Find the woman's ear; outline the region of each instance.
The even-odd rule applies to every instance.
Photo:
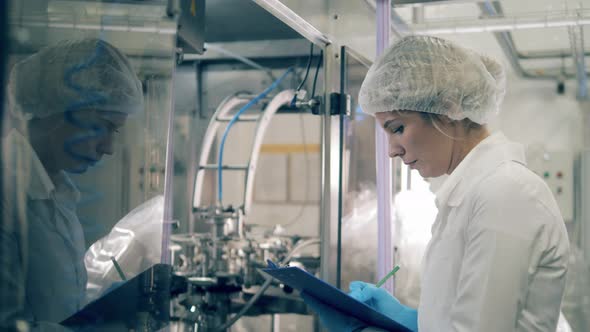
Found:
[[[439,118],[440,123],[446,126],[455,126],[458,121],[453,120],[447,116],[443,115],[442,114]]]
[[[443,108],[445,110],[445,114],[441,114],[441,123],[447,125],[452,125],[456,122],[461,122],[453,120],[453,118],[457,119],[463,117],[463,113],[462,106],[458,104],[453,100],[444,99],[446,100],[441,100],[440,104]]]
[[[461,121],[454,120],[445,115],[440,115],[438,116],[437,116],[436,120],[441,127],[444,128],[453,129],[457,127],[461,122]]]

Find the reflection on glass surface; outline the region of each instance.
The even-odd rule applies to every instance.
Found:
[[[342,189],[342,278],[341,282],[342,288],[347,289],[350,282],[354,280],[361,280],[369,282],[376,282],[375,278],[377,246],[377,232],[376,211],[377,207],[376,192],[375,137],[375,119],[371,116],[363,113],[358,104],[357,97],[362,82],[368,70],[367,62],[358,56],[353,54],[348,49],[345,59],[345,75],[347,92],[351,97],[351,116],[344,119],[343,130],[344,135]]]
[[[10,5],[9,65],[5,98],[8,102],[2,129],[2,161],[3,199],[0,206],[2,217],[0,228],[0,330],[14,328],[16,321],[28,322],[33,330],[63,329],[57,324],[79,311],[93,297],[98,297],[124,276],[129,279],[160,261],[165,162],[166,126],[170,111],[171,80],[175,36],[165,29],[165,5],[104,4],[91,1],[55,1],[23,2],[12,1]],[[123,274],[116,271],[112,258],[119,264]],[[136,28],[137,22],[143,22],[143,29]]]

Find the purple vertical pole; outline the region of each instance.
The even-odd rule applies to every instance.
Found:
[[[392,197],[392,165],[391,160],[388,155],[388,144],[386,135],[377,123],[376,126],[376,136],[377,200],[378,206],[377,210],[378,228],[377,280],[379,280],[392,270],[393,266],[392,219],[391,217]],[[377,29],[377,48],[376,57],[380,56],[389,44],[390,18],[391,0],[376,0],[376,7]],[[389,279],[384,285],[387,290],[393,292],[393,280]]]

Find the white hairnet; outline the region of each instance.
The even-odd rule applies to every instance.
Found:
[[[92,109],[130,114],[143,109],[143,101],[142,86],[126,57],[112,45],[100,39],[84,39],[82,40],[66,40],[42,49],[37,53],[15,64],[10,74],[8,89],[8,97],[11,111],[18,117],[28,120],[32,118],[43,118],[53,114],[82,109]]]
[[[369,70],[359,92],[359,102],[363,111],[369,114],[399,110],[417,111],[445,115],[454,120],[461,120],[467,118],[479,124],[487,123],[491,115],[496,114],[505,94],[505,74],[501,65],[492,59],[456,45],[446,40],[428,36],[409,36],[403,38],[386,50],[382,56],[376,60]]]

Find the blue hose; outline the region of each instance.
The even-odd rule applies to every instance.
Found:
[[[289,73],[293,72],[293,67],[289,67],[283,75],[273,82],[270,86],[240,109],[233,117],[225,129],[221,141],[218,159],[218,203],[221,204],[223,195],[222,184],[222,171],[223,153],[226,139],[230,129],[237,120],[241,114],[247,110],[252,106],[257,103],[280,84],[280,83]]]

